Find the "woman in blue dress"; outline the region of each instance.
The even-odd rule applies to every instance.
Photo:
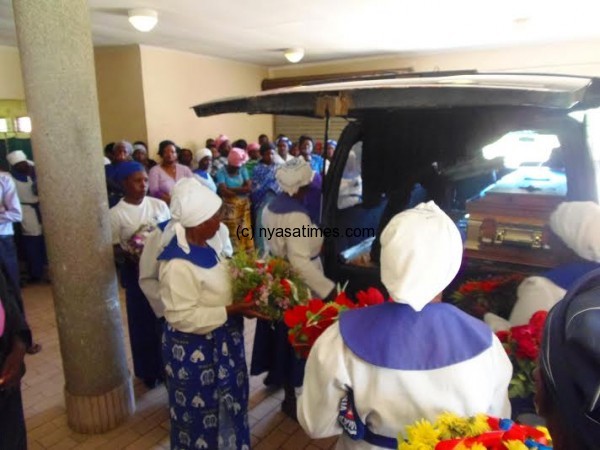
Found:
[[[171,449],[250,449],[250,437],[247,413],[248,405],[248,374],[245,360],[242,315],[257,317],[252,305],[245,303],[232,304],[231,283],[227,267],[207,241],[219,231],[222,201],[217,195],[193,179],[183,179],[174,187],[171,203],[172,220],[164,231],[162,239],[166,245],[160,256],[159,281],[166,322],[163,347],[171,421]]]
[[[280,192],[279,184],[274,176],[278,166],[275,162],[275,150],[272,144],[268,143],[260,147],[261,160],[256,166],[251,181],[252,185],[251,190],[251,198],[253,217],[253,222],[255,230],[259,230],[262,226],[262,212],[276,194]],[[255,238],[255,246],[260,256],[265,252],[264,239],[258,231]]]

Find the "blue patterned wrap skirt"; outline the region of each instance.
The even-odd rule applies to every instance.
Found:
[[[228,318],[226,323],[211,332],[203,335],[179,332],[166,323],[163,344],[163,354],[169,399],[171,422],[171,446],[172,450],[187,449],[233,449],[250,450],[250,435],[248,421],[248,404],[249,388],[243,336],[243,317]]]

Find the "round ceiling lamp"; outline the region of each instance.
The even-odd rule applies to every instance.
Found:
[[[129,21],[133,27],[139,31],[144,32],[148,32],[152,30],[156,25],[158,21],[158,15],[156,11],[151,9],[132,9],[128,11]]]
[[[284,51],[284,55],[287,60],[292,63],[297,63],[303,59],[305,52],[303,48],[296,47],[298,48],[291,48],[287,49]]]

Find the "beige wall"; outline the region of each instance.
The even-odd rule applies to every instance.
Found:
[[[144,103],[144,96],[142,80],[140,47],[136,45],[130,46],[108,47],[95,48],[95,59],[97,86],[102,137],[103,144],[124,139],[130,141],[147,140],[146,117]]]
[[[318,64],[292,65],[273,68],[269,68],[269,75],[273,78],[373,70],[409,68],[419,72],[443,70],[476,69],[482,71],[504,71],[549,72],[600,76],[600,40],[586,40],[586,41],[557,44],[526,46],[510,49],[488,49],[473,51],[456,51],[415,56],[416,55],[392,56],[347,60]]]
[[[15,99],[24,100],[25,98],[24,90],[20,65],[20,60],[18,51],[16,47],[0,46],[0,99]]]
[[[267,69],[263,67],[165,49],[141,46],[143,80],[148,137],[151,153],[155,152],[158,144],[161,140],[170,139],[182,146],[194,149],[204,147],[206,138],[215,137],[219,134],[225,134],[232,139],[243,138],[249,142],[256,141],[259,134],[264,133],[271,136],[273,129],[273,117],[266,115],[252,116],[244,114],[229,114],[203,118],[196,117],[191,107],[196,104],[220,98],[252,94],[260,90],[261,81],[267,77]]]

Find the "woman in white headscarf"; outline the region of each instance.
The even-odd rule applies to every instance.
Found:
[[[158,258],[161,262],[159,270],[160,294],[163,303],[166,322],[163,347],[171,420],[171,447],[180,449],[197,448],[249,448],[250,442],[247,413],[248,401],[248,382],[244,348],[242,314],[256,317],[251,305],[243,303],[232,304],[232,293],[229,274],[226,266],[208,242],[219,230],[222,201],[217,195],[191,178],[179,181],[173,189],[170,208],[172,217],[163,234],[164,249]]]
[[[507,389],[512,373],[512,366],[499,340],[485,324],[448,304],[440,302],[442,291],[454,278],[461,264],[462,242],[459,231],[449,217],[430,201],[398,214],[389,223],[381,235],[381,278],[393,301],[376,306],[344,312],[338,322],[325,331],[312,348],[307,362],[303,390],[298,400],[298,419],[304,430],[315,439],[341,434],[337,449],[359,449],[398,448],[396,437],[405,427],[422,418],[434,421],[437,415],[447,411],[463,416],[485,413],[502,417],[511,416]]]
[[[556,303],[562,299],[570,288],[580,277],[600,267],[600,207],[597,203],[588,201],[561,203],[551,215],[549,222],[550,227],[556,236],[561,239],[570,250],[567,255],[562,255],[568,262],[538,276],[532,276],[525,279],[519,286],[517,292],[517,299],[508,321],[491,313],[485,314],[484,319],[495,331],[506,330],[513,326],[527,324],[534,313],[540,310],[549,311]]]
[[[212,154],[211,150],[207,148],[196,150],[194,157],[196,162],[199,168],[193,172],[194,174],[200,182],[211,190],[211,191],[216,192],[217,188],[216,184],[209,172],[211,167],[212,161]]]
[[[264,209],[262,215],[262,226],[269,234],[264,242],[268,252],[275,256],[286,258],[307,284],[315,296],[322,298],[329,298],[334,290],[334,283],[324,275],[319,257],[323,239],[318,230],[310,218],[309,213],[302,202],[315,173],[303,158],[295,158],[279,168],[276,173],[276,178],[282,191]],[[304,372],[304,360],[299,359],[295,354],[287,339],[287,328],[283,322],[278,322],[274,328],[268,322],[258,321],[255,337],[252,359],[251,374],[256,375],[269,371],[264,384],[283,386],[285,394],[281,409],[288,415],[295,418],[296,412],[296,404],[295,387],[301,386]]]

